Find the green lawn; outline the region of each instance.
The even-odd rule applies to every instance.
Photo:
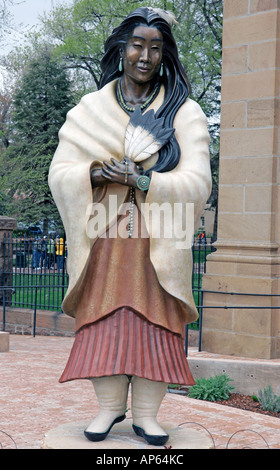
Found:
[[[15,293],[12,297],[12,306],[17,307],[30,308],[34,308],[37,295],[37,308],[40,309],[58,311],[60,310],[60,306],[67,289],[68,281],[66,274],[52,273],[27,273],[17,273],[13,275],[13,286],[15,289]]]

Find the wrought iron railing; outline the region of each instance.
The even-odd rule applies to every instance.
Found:
[[[67,246],[63,237],[53,240],[49,238],[17,238],[10,235],[5,235],[3,242],[3,263],[2,280],[1,285],[5,287],[9,286],[13,288],[15,292],[13,296],[6,297],[6,305],[14,307],[32,309],[36,305],[36,309],[56,311],[61,311],[61,303],[66,291],[68,284],[68,277],[66,269]]]
[[[45,310],[61,312],[61,304],[68,286],[68,275],[66,271],[67,249],[67,244],[63,236],[55,239],[47,238],[16,237],[12,235],[6,234],[3,241],[3,264],[2,279],[0,279],[0,302],[3,306],[3,328],[5,328],[5,307],[33,309],[34,313],[33,329],[35,334],[36,324],[36,314],[38,310]],[[193,257],[192,287],[196,303],[199,307],[202,302],[201,292],[203,275],[206,270],[206,256],[213,251],[211,239],[199,236],[195,239],[192,247]],[[199,330],[200,319],[191,324],[188,328]]]

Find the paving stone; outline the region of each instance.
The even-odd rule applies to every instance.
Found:
[[[40,449],[45,435],[59,426],[68,426],[75,422],[89,421],[97,414],[98,406],[96,397],[91,383],[87,380],[80,380],[62,384],[58,382],[60,376],[66,364],[73,342],[73,338],[10,335],[10,350],[0,354],[1,385],[0,390],[0,407],[1,411],[0,426],[0,443],[3,448]],[[245,411],[173,394],[167,392],[158,415],[159,422],[171,422],[182,427],[195,430],[202,435],[210,438],[216,449],[237,448],[280,448],[280,423],[279,419],[256,413]],[[131,420],[131,408],[129,395],[127,418]]]

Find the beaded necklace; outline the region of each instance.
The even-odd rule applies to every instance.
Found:
[[[135,195],[135,190],[132,186],[130,189],[129,213],[128,234],[128,238],[133,238],[134,220]],[[123,96],[120,78],[117,83],[116,93],[118,101],[123,110],[129,114],[134,112],[136,109],[136,107],[131,107],[126,104]],[[145,109],[154,101],[158,94],[161,86],[157,83],[153,91],[144,103],[140,106],[141,112]]]
[[[129,113],[131,113],[135,111],[137,107],[131,107],[126,104],[123,96],[121,84],[121,80],[119,79],[117,83],[117,98],[119,103],[123,110]],[[159,92],[160,88],[159,84],[157,83],[153,91],[147,99],[140,107],[141,111],[145,109],[154,101],[157,96]]]

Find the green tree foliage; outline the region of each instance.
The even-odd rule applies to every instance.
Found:
[[[10,121],[12,97],[8,89],[4,91],[0,91],[0,153],[2,151],[1,150],[7,148],[9,145],[9,135],[11,122]]]
[[[33,223],[42,220],[46,221],[56,218],[55,207],[48,186],[47,177],[50,163],[58,143],[58,132],[65,119],[67,111],[74,105],[71,99],[70,84],[64,69],[58,62],[53,59],[49,50],[45,50],[40,57],[32,61],[26,70],[16,91],[14,99],[12,120],[14,132],[9,147],[2,155],[0,168],[5,195],[9,197],[9,201],[6,212],[27,223]]]
[[[68,67],[72,69],[80,69],[90,74],[92,81],[92,89],[96,89],[99,85],[101,71],[100,68],[100,61],[103,55],[105,41],[112,31],[127,15],[133,9],[143,5],[143,1],[131,0],[73,0],[73,4],[69,6],[60,6],[54,9],[50,15],[45,14],[42,20],[43,27],[42,30],[47,39],[55,45],[55,53],[64,60]]]
[[[142,6],[150,6],[151,2],[140,0],[73,0],[71,4],[63,4],[55,8],[49,13],[42,16],[40,28],[26,36],[26,43],[16,49],[1,62],[6,68],[17,76],[24,75],[17,88],[17,96],[14,104],[16,108],[13,123],[15,132],[14,139],[8,150],[9,162],[10,194],[19,193],[32,196],[31,201],[43,201],[36,207],[49,208],[52,204],[47,188],[47,181],[46,177],[49,163],[54,152],[57,140],[53,136],[63,120],[56,120],[57,116],[65,116],[63,100],[59,105],[59,99],[64,92],[67,81],[66,76],[71,77],[72,89],[75,93],[75,103],[84,94],[98,88],[101,73],[100,62],[104,52],[104,42],[113,29],[135,8]],[[153,0],[152,6],[173,11],[178,21],[174,31],[180,57],[189,77],[192,88],[191,97],[199,102],[209,119],[211,138],[211,159],[213,174],[213,189],[211,200],[213,206],[217,205],[219,146],[219,131],[222,25],[223,0]],[[52,110],[54,121],[39,117],[44,116],[46,98],[40,91],[47,85],[44,60],[40,66],[40,55],[46,44],[52,49],[53,59],[50,64],[63,63],[64,79],[51,91],[56,90],[53,97],[49,88],[47,103],[57,100]],[[32,208],[26,199],[26,209],[21,205],[25,218],[32,213]],[[33,82],[34,92],[28,93],[29,85],[24,85],[27,79]],[[18,165],[17,160],[23,162]]]

